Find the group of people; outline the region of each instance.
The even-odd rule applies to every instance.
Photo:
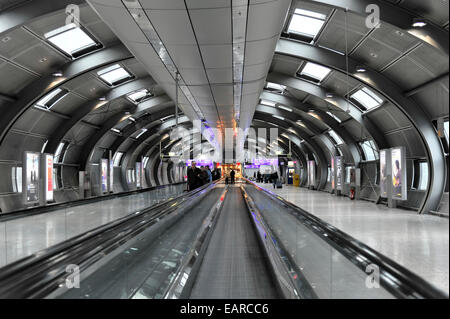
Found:
[[[202,166],[198,168],[195,161],[193,161],[188,169],[187,174],[188,190],[190,191],[202,186],[215,180],[220,179],[220,170],[216,168],[212,172],[209,166]]]
[[[266,182],[272,183],[274,188],[275,188],[279,178],[277,171],[274,171],[274,172],[270,174],[266,174],[262,175],[258,170],[257,174],[255,171],[254,176],[256,179],[257,183],[268,183]]]

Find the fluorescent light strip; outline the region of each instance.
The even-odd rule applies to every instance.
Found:
[[[232,0],[232,29],[233,33],[232,37],[233,59],[233,73],[234,105],[235,121],[239,123],[242,97],[242,87],[244,68],[245,49],[247,10],[248,12],[248,0],[244,1]]]
[[[145,129],[142,129],[140,133],[134,138],[139,139],[139,137],[140,137],[149,130]]]
[[[285,110],[289,112],[293,112],[293,110],[292,109],[282,105],[278,105],[278,108],[281,109]]]
[[[170,56],[168,52],[147,16],[139,1],[128,0],[122,2],[128,10],[137,24],[146,36],[149,42],[175,81],[178,69]],[[180,76],[179,83],[179,87],[195,111],[199,116],[201,120],[205,117],[183,79]]]

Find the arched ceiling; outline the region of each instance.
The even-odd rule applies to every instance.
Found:
[[[330,151],[328,131],[333,129],[345,142],[345,146],[338,146],[348,162],[357,163],[361,161],[360,141],[374,140],[378,148],[405,145],[408,157],[428,160],[435,171],[445,170],[442,142],[431,122],[441,117],[448,118],[448,2],[404,0],[398,1],[303,0],[290,2],[286,7],[287,16],[283,24],[266,29],[266,34],[282,31],[280,38],[264,41],[255,30],[250,37],[266,48],[273,44],[275,49],[269,59],[257,54],[257,47],[248,50],[245,56],[244,79],[242,95],[250,100],[241,99],[240,112],[246,119],[242,128],[261,124],[258,119],[293,129],[308,147],[323,155],[325,164]],[[66,163],[84,167],[96,148],[128,149],[126,143],[140,144],[132,138],[144,128],[150,129],[142,135],[144,139],[153,135],[152,123],[174,114],[174,85],[168,87],[164,77],[151,77],[141,56],[130,52],[107,24],[85,1],[66,1],[33,0],[33,1],[0,1],[0,78],[0,160],[19,164],[23,150],[55,152],[62,141],[68,143],[73,151],[66,154]],[[68,4],[80,5],[80,25],[102,46],[91,53],[75,58],[66,55],[48,41],[45,34],[64,25],[67,17],[65,9]],[[288,28],[296,8],[324,15],[324,23],[311,42],[300,41]],[[210,78],[207,87],[214,103],[214,114],[219,117],[235,115],[234,102],[220,103],[221,99],[228,101],[226,90],[218,89],[224,82],[211,80],[213,76],[218,77],[218,53],[211,53],[216,62],[200,67]],[[98,72],[118,63],[134,77],[125,83],[111,87],[99,79]],[[367,111],[349,97],[365,87],[370,88],[383,100],[381,105]],[[331,70],[320,83],[298,76],[310,61]],[[276,4],[285,4],[290,1],[267,1],[267,7],[255,5],[261,1],[250,1],[247,8],[251,21],[266,20],[269,7]],[[432,172],[428,197],[431,206],[422,205],[425,211],[437,203],[445,181]],[[36,108],[35,103],[56,89],[67,90],[68,94],[48,110]],[[380,6],[381,23],[379,28],[367,28],[365,21],[367,3]],[[154,95],[143,103],[134,103],[127,98],[128,94],[145,87]],[[230,6],[229,1],[214,1],[207,4],[210,11]],[[269,82],[285,86],[283,92],[261,88]],[[427,25],[422,28],[412,28],[414,18],[426,18]],[[198,40],[199,47],[214,45],[214,36]],[[170,43],[168,35],[165,43],[171,52],[176,52],[178,43]],[[151,11],[159,1],[142,1]],[[217,21],[210,21],[209,32],[220,28]],[[161,23],[171,32],[176,32],[176,24]],[[184,113],[192,121],[195,110],[191,109]],[[189,9],[194,9],[196,1],[187,1]],[[263,100],[275,103],[272,107],[263,104]],[[232,48],[234,40],[230,38],[226,45]],[[176,58],[175,63],[183,63],[183,70],[187,64]],[[252,86],[249,76],[259,84]],[[187,98],[180,105],[190,105]],[[195,96],[207,99],[198,91]],[[206,51],[201,51],[201,57],[206,58]],[[192,91],[196,88],[192,77]],[[199,34],[194,25],[193,34]],[[261,69],[250,71],[258,65]],[[212,128],[217,123],[211,119]],[[279,115],[284,121],[271,115]],[[133,123],[128,116],[137,119]],[[152,139],[158,144],[158,136]],[[363,73],[356,70],[365,68]]]

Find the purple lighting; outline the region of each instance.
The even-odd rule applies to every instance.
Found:
[[[213,162],[210,160],[187,160],[186,162],[186,166],[191,166],[192,161],[195,161],[197,167],[204,166],[208,166],[211,168],[209,169],[214,168],[213,166]]]
[[[278,159],[276,158],[270,159],[266,159],[262,158],[264,159],[254,159],[253,162],[254,165],[259,165],[257,166],[264,165],[269,165],[278,166]]]

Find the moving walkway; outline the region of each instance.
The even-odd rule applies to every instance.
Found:
[[[445,294],[406,269],[323,221],[272,193],[247,180],[228,186],[220,181],[170,199],[155,206],[139,211],[87,232],[4,267],[0,269],[0,298],[7,298],[189,298],[226,298],[241,299],[288,298],[292,299],[309,298],[449,298]]]

